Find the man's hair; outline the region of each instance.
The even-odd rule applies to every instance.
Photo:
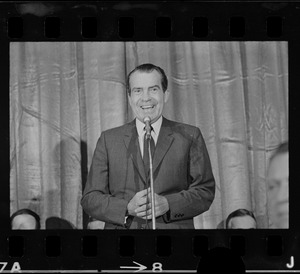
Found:
[[[281,154],[288,153],[289,151],[288,145],[288,141],[281,143],[277,148],[276,150],[270,158],[270,161],[268,162],[270,162],[277,156]]]
[[[133,73],[136,72],[136,71],[149,73],[155,70],[161,75],[161,83],[163,91],[164,93],[167,89],[168,85],[168,80],[166,75],[163,69],[150,63],[146,63],[138,66],[129,73],[127,77],[126,84],[127,91],[130,96],[131,92],[130,83],[130,78]]]
[[[12,214],[10,218],[11,228],[12,226],[13,220],[16,216],[21,215],[30,215],[34,217],[36,222],[36,226],[35,229],[39,230],[41,226],[40,223],[40,218],[37,213],[33,212],[32,210],[28,209],[24,208],[26,209],[21,209]]]
[[[250,211],[246,209],[238,209],[229,214],[226,220],[226,228],[229,228],[229,224],[230,220],[236,217],[251,216],[256,222],[256,219],[253,213],[253,212]]]

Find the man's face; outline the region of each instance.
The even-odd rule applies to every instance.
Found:
[[[270,164],[268,172],[267,184],[268,190],[268,209],[269,217],[271,222],[274,226],[274,228],[288,228],[289,224],[289,198],[288,194],[289,172],[288,153],[284,153],[276,156],[272,160]]]
[[[15,230],[23,230],[32,229],[36,229],[36,221],[34,217],[30,215],[26,214],[20,214],[22,215],[18,215],[13,219],[12,224],[12,229]]]
[[[136,117],[143,123],[145,117],[150,117],[152,123],[158,120],[162,113],[164,105],[167,101],[170,93],[166,90],[164,93],[161,84],[161,76],[155,69],[151,72],[141,72],[137,71],[132,74],[130,78],[130,84],[131,94],[128,96],[130,105]]]
[[[235,217],[230,220],[228,225],[230,229],[255,229],[256,227],[256,221],[250,216],[246,216],[248,215],[244,216]]]

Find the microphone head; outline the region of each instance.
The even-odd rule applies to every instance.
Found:
[[[148,117],[145,117],[143,121],[144,121],[145,125],[148,121],[149,124],[151,121],[150,117],[146,116]]]

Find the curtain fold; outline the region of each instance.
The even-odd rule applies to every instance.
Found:
[[[268,228],[266,201],[266,174],[269,158],[280,142],[288,139],[288,55],[287,42],[12,42],[10,46],[10,187],[11,213],[21,208],[27,207],[37,212],[41,216],[42,229],[47,217],[56,216],[67,220],[80,229],[87,225],[80,204],[81,197],[97,140],[103,130],[122,125],[134,118],[127,99],[126,88],[126,76],[136,66],[143,63],[153,63],[163,68],[167,75],[169,82],[170,97],[163,114],[170,119],[198,126],[203,134],[211,160],[216,183],[216,195],[212,205],[208,211],[194,218],[195,227],[201,229],[223,228],[226,217],[233,211],[239,208],[253,210],[260,228]]]

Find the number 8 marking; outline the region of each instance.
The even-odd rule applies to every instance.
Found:
[[[153,272],[162,272],[162,264],[158,262],[154,262],[152,266],[153,266],[152,271]]]

